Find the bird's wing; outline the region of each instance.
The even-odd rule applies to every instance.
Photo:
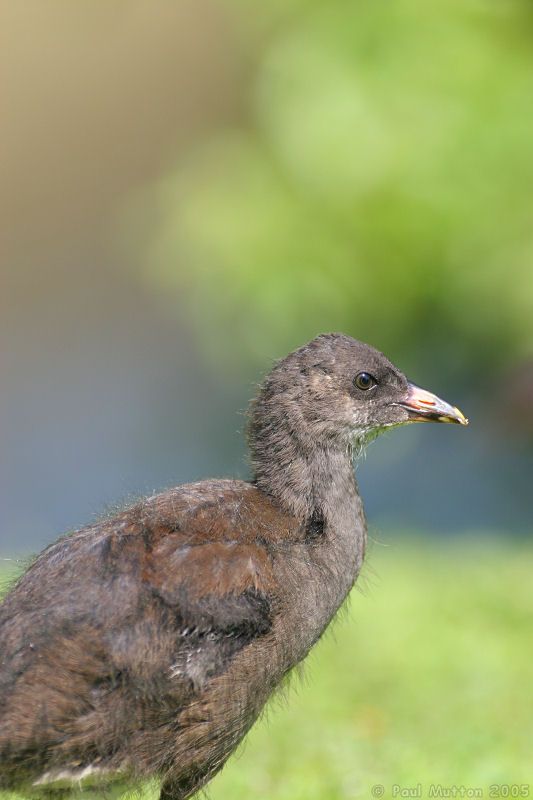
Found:
[[[223,491],[188,492],[186,487],[179,493],[166,493],[102,523],[62,539],[41,555],[0,606],[0,719],[0,761],[8,774],[10,760],[20,768],[26,757],[33,771],[68,762],[71,756],[84,763],[84,752],[98,753],[102,762],[141,728],[164,729],[213,677],[224,672],[237,652],[270,629],[276,602],[276,590],[268,547],[253,540],[254,515],[243,515],[239,490]]]
[[[151,555],[143,580],[155,597],[178,613],[185,629],[195,629],[199,632],[219,632],[228,635],[251,635],[265,632],[269,626],[274,582],[270,557],[262,545],[233,542],[215,542],[190,546],[177,543],[173,537],[168,537]]]

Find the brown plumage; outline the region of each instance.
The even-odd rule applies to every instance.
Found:
[[[265,381],[251,412],[249,432],[254,481],[213,480],[182,486],[147,499],[120,514],[64,537],[43,552],[0,605],[0,788],[47,796],[72,793],[81,786],[86,792],[118,789],[147,777],[161,778],[164,800],[184,800],[207,782],[221,767],[254,722],[272,691],[317,641],[352,587],[362,564],[366,538],[365,518],[352,467],[352,457],[381,429],[414,420],[465,421],[459,411],[414,386],[378,351],[340,334],[322,335],[277,364]]]

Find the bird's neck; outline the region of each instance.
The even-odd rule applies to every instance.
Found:
[[[351,451],[334,450],[323,448],[313,448],[311,452],[306,452],[297,447],[288,445],[283,451],[278,450],[266,457],[263,463],[255,461],[255,481],[257,486],[276,501],[282,508],[302,521],[319,516],[328,516],[337,507],[338,503],[353,495],[355,488],[355,482]]]
[[[294,435],[287,420],[278,420],[276,426],[265,426],[257,432],[255,439],[251,441],[252,461],[256,486],[270,496],[286,511],[303,521],[317,515],[326,517],[335,516],[336,509],[347,502],[351,504],[358,495],[353,468],[353,448],[345,443],[337,442],[324,444],[311,441],[305,441]]]
[[[296,545],[293,552],[284,558],[282,569],[286,570],[285,585],[294,587],[288,606],[287,613],[300,633],[292,654],[293,661],[300,660],[315,643],[349,592],[360,570],[363,561],[366,543],[366,524],[362,502],[358,490],[353,468],[352,453],[349,448],[323,447],[305,451],[289,438],[285,442],[285,447],[278,446],[268,449],[264,438],[261,449],[253,451],[257,486],[307,526],[309,534],[305,543]],[[318,521],[317,530],[313,530],[313,521]]]

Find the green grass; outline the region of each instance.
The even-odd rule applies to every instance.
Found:
[[[533,630],[532,546],[503,540],[462,538],[449,543],[391,539],[388,547],[372,546],[364,573],[352,596],[349,611],[340,617],[307,661],[304,681],[295,680],[286,698],[274,698],[265,717],[254,729],[238,753],[209,787],[212,800],[249,800],[256,797],[271,800],[328,800],[372,796],[371,787],[377,783],[385,787],[384,797],[392,797],[394,783],[405,788],[422,784],[422,796],[427,797],[431,784],[480,788],[488,798],[491,784],[530,784],[533,795]]]

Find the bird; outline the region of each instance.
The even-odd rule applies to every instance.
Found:
[[[414,384],[379,351],[342,333],[322,334],[274,364],[249,407],[248,432],[251,480],[211,479],[172,488],[56,540],[37,557],[4,598],[0,610],[0,789],[38,798],[111,797],[146,780],[157,779],[161,800],[186,800],[209,782],[252,727],[270,696],[315,645],[347,597],[362,567],[367,537],[365,515],[354,472],[354,460],[381,431],[412,422],[468,423],[459,409]]]

